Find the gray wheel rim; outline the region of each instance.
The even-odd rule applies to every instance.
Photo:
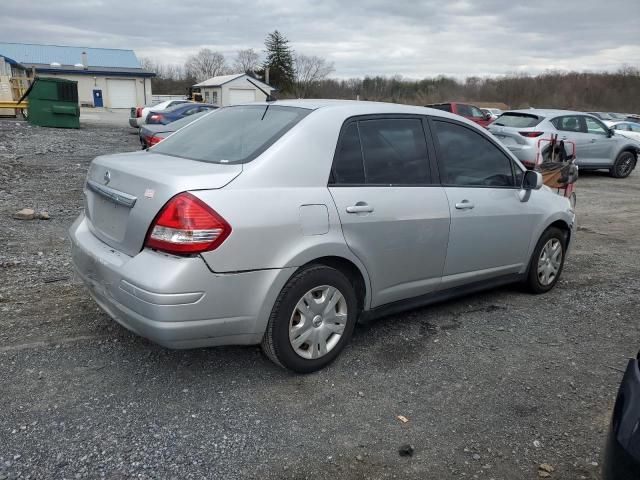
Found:
[[[618,175],[622,177],[629,175],[632,169],[633,165],[633,156],[630,154],[625,154],[621,159],[618,165]]]
[[[559,273],[563,255],[561,242],[556,238],[552,238],[546,242],[540,253],[537,269],[538,279],[541,285],[548,286],[555,281]]]
[[[336,346],[343,334],[347,323],[348,311],[346,299],[337,288],[328,285],[324,285],[313,288],[303,295],[294,308],[290,318],[289,327],[289,341],[296,354],[305,359],[316,359],[325,356]]]

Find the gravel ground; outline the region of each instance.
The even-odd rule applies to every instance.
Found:
[[[255,346],[171,351],[132,335],[102,313],[72,276],[66,231],[81,209],[81,191],[88,164],[95,155],[139,148],[131,128],[94,124],[79,130],[44,129],[6,120],[0,121],[0,454],[0,478],[147,478],[294,479],[428,478],[535,479],[540,463],[552,464],[554,479],[598,479],[608,419],[626,360],[640,348],[637,314],[640,271],[639,171],[622,181],[599,174],[583,174],[578,185],[579,230],[560,284],[548,295],[535,297],[509,287],[390,317],[357,329],[351,344],[334,365],[314,375],[296,376],[271,365]],[[49,211],[51,220],[17,221],[10,214],[25,207]],[[398,447],[407,443],[416,447],[413,456],[399,456]]]

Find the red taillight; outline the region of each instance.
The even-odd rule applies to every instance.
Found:
[[[532,131],[534,132],[521,131],[520,134],[521,135],[528,138],[535,138],[540,136],[543,135],[544,132]]]
[[[142,111],[143,107],[136,107],[136,117],[141,117],[142,115]]]
[[[212,250],[218,247],[231,233],[231,227],[225,220],[206,204],[190,193],[184,192],[173,197],[159,212],[151,226],[145,242],[145,247],[159,250],[175,254],[194,254]]]
[[[152,146],[162,141],[164,139],[160,137],[153,135],[155,136],[146,137],[147,143],[150,146]]]

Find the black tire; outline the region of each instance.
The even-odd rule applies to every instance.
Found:
[[[261,345],[266,356],[279,366],[301,373],[309,373],[322,369],[333,361],[341,352],[349,340],[353,332],[358,314],[358,304],[354,288],[348,277],[337,269],[323,265],[310,265],[295,273],[281,291],[274,305]],[[337,289],[346,302],[346,321],[343,332],[337,343],[324,355],[316,359],[304,358],[296,353],[289,338],[290,323],[296,307],[306,293],[322,286],[329,286]]]
[[[530,260],[526,282],[526,285],[529,291],[535,294],[540,294],[548,292],[555,286],[561,275],[564,264],[566,251],[566,236],[565,232],[555,227],[550,227],[541,236],[534,250]],[[542,252],[546,245],[553,240],[558,240],[561,250],[561,257],[559,267],[551,280],[547,283],[540,278],[538,268]]]
[[[612,167],[609,172],[613,178],[625,178],[629,176],[635,167],[636,163],[636,156],[632,152],[628,151],[622,151],[618,156]]]

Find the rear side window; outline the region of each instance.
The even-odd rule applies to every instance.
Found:
[[[517,128],[526,128],[533,127],[539,124],[543,118],[535,115],[519,113],[503,113],[496,119],[493,125],[503,126]]]
[[[511,160],[497,147],[485,137],[469,128],[448,122],[434,121],[435,131],[439,145],[439,160],[442,180],[443,184],[453,186],[514,187],[515,183]]]
[[[154,147],[152,152],[212,163],[245,163],[251,161],[263,152],[310,112],[308,109],[280,106],[270,105],[249,105],[221,108],[182,129]]]
[[[421,119],[404,119],[386,119],[364,120],[349,124],[344,130],[334,159],[333,176],[333,184],[353,184],[362,183],[372,185],[418,185],[432,183],[427,155],[427,146]]]
[[[345,184],[365,184],[364,166],[361,145],[356,122],[349,124],[344,130],[335,156],[333,174],[334,178],[332,183]]]

